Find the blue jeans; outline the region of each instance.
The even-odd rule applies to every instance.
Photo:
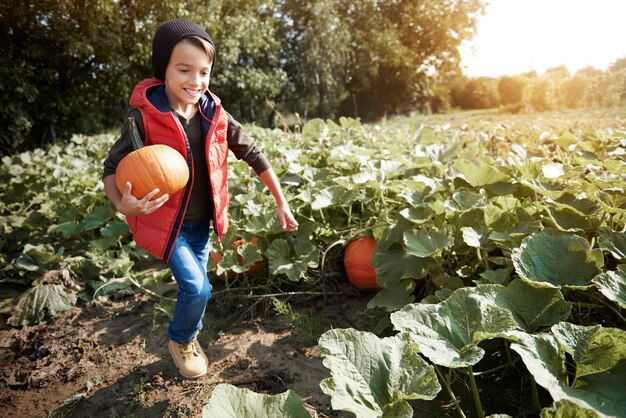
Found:
[[[197,224],[183,224],[173,249],[168,265],[179,286],[179,291],[173,317],[168,330],[168,338],[180,344],[187,344],[193,340],[202,327],[202,323],[207,303],[211,295],[212,288],[208,278],[206,268],[209,257],[209,221]]]

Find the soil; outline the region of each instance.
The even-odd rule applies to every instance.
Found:
[[[260,393],[275,394],[291,389],[301,398],[312,417],[355,417],[350,413],[332,410],[329,396],[321,391],[319,383],[331,375],[322,362],[313,330],[296,327],[275,309],[270,297],[223,292],[224,286],[218,282],[206,312],[205,325],[198,338],[209,360],[209,374],[197,380],[183,379],[174,366],[167,347],[168,308],[162,301],[139,290],[121,292],[77,305],[50,323],[43,323],[32,327],[12,328],[0,317],[0,410],[5,418],[61,417],[201,417],[203,407],[209,400],[215,386],[220,383],[228,383]],[[346,283],[328,292],[294,292],[293,296],[280,295],[292,308],[315,318],[314,324],[326,329],[351,327],[370,331],[380,318],[365,309],[372,293],[360,293]],[[513,416],[530,416],[512,405],[520,401],[519,380],[518,376],[507,382],[484,381],[481,396],[495,410],[486,412],[509,412]],[[444,388],[434,401],[411,401],[416,417],[429,418],[459,416]],[[473,403],[468,389],[461,383],[454,385],[468,417],[472,417]],[[151,287],[157,293],[171,297],[176,295],[176,284],[160,284],[158,289]]]
[[[277,394],[289,389],[298,394],[313,417],[346,417],[354,415],[332,410],[329,397],[320,390],[319,383],[329,376],[314,342],[305,335],[296,335],[291,323],[275,311],[270,298],[230,297],[227,292],[219,303],[211,299],[199,339],[209,360],[209,373],[204,377],[194,380],[184,379],[175,369],[167,347],[167,328],[170,318],[158,307],[159,300],[140,291],[127,291],[94,300],[72,308],[51,322],[17,329],[0,322],[0,408],[4,417],[199,417],[215,386],[220,383],[228,383],[260,393]],[[306,295],[301,304],[295,295],[289,302],[293,308],[315,315],[325,327],[359,327],[359,318],[372,294],[360,294],[347,284],[340,291],[322,295]],[[161,284],[158,293],[175,296],[177,287],[173,284]]]

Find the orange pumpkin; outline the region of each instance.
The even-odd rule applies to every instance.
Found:
[[[166,145],[159,144],[142,147],[128,154],[119,164],[116,170],[115,178],[118,189],[123,193],[128,180],[132,186],[132,195],[140,199],[156,188],[161,191],[151,199],[159,197],[165,194],[172,195],[185,187],[189,178],[189,170],[186,160],[178,151]]]
[[[246,273],[253,273],[258,271],[264,268],[267,260],[263,255],[263,258],[255,263],[250,268]],[[236,241],[233,245],[233,249],[236,251],[239,246],[247,242],[244,238]],[[258,246],[258,238],[253,236],[249,243],[256,247]],[[238,261],[239,265],[243,265],[245,262],[244,258],[238,254]]]
[[[361,237],[347,244],[344,254],[344,265],[348,280],[352,285],[361,290],[378,290],[382,288],[377,283],[375,270],[372,264],[372,256],[377,244],[374,238],[370,237]]]
[[[249,268],[244,274],[250,274],[258,271],[264,268],[267,262],[266,256],[262,256],[264,257]],[[210,252],[210,256],[213,261],[214,268],[217,268],[217,264],[222,260],[222,254],[215,252]],[[239,239],[233,243],[232,247],[237,253],[237,248],[248,241],[244,239]],[[245,264],[245,260],[241,255],[237,254],[238,262],[241,266]],[[250,241],[251,245],[257,246],[258,241],[258,237],[253,237]],[[227,274],[228,279],[231,279],[235,277],[235,273],[232,271],[228,271]],[[224,274],[217,276],[219,279],[224,280]]]

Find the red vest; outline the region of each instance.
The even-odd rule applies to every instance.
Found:
[[[138,109],[142,115],[145,134],[144,145],[165,144],[177,150],[187,160],[190,172],[190,179],[185,188],[171,196],[163,206],[150,214],[139,216],[128,216],[127,221],[136,243],[151,254],[167,262],[183,221],[194,180],[193,173],[193,160],[184,130],[178,119],[169,108],[165,109],[167,102],[164,92],[156,97],[163,109],[158,109],[148,98],[149,89],[163,85],[160,80],[154,78],[144,80],[136,86],[131,96],[130,105]],[[227,136],[228,116],[222,109],[219,98],[209,92],[215,104],[212,121],[208,116],[210,103],[205,96],[199,104],[201,116],[210,124],[205,140],[207,165],[209,173],[211,191],[214,209],[214,227],[219,239],[225,234],[229,225],[228,212],[229,196],[228,192],[227,165],[228,151]]]

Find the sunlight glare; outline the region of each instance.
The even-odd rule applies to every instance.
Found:
[[[464,43],[461,49],[463,73],[471,77],[488,76],[515,75],[534,70],[540,75],[548,68],[565,65],[572,73],[579,69],[589,66],[605,71],[615,60],[626,57],[626,26],[623,21],[626,16],[626,0],[489,0],[485,15],[479,19],[477,34],[472,41]]]

